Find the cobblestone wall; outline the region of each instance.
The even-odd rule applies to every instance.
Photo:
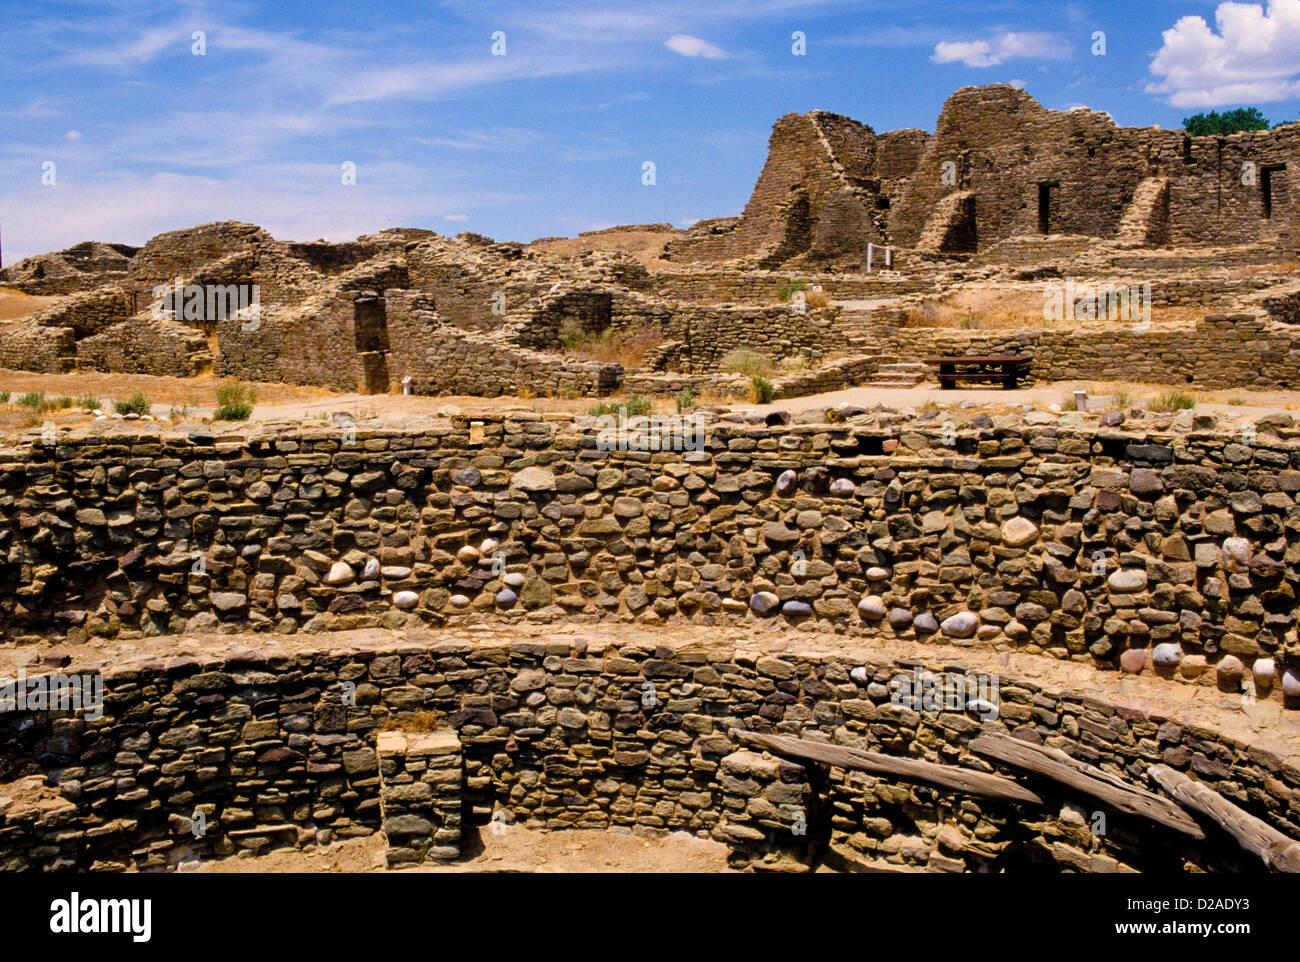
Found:
[[[1158,654],[1208,684],[1253,670],[1264,690],[1300,693],[1300,654],[1294,600],[1300,562],[1292,531],[1300,483],[1300,449],[1265,424],[1249,440],[1188,415],[1163,433],[1123,431],[1069,420],[1060,428],[1010,420],[962,428],[905,421],[790,425],[716,422],[700,445],[681,451],[600,450],[593,418],[575,433],[566,416],[454,422],[424,431],[307,431],[213,444],[185,438],[85,438],[8,452],[0,466],[0,531],[5,532],[0,604],[6,636],[130,637],[230,626],[287,631],[445,623],[478,618],[747,624],[814,622],[835,631],[1012,647],[1107,665],[1145,665]]]
[[[1051,744],[1142,783],[1147,767],[1159,762],[1187,772],[1293,836],[1300,827],[1300,770],[1263,743],[1249,743],[1145,709],[1002,677],[998,719],[981,723],[966,712],[915,710],[891,696],[890,680],[915,673],[917,664],[847,653],[768,655],[741,647],[682,648],[628,644],[601,637],[588,641],[447,641],[431,638],[289,653],[251,649],[162,659],[138,656],[105,668],[103,716],[19,711],[0,716],[0,754],[10,795],[0,799],[0,865],[7,871],[27,868],[166,869],[185,861],[388,832],[397,865],[422,853],[402,843],[426,828],[392,805],[431,804],[443,823],[426,855],[447,856],[461,816],[482,822],[493,808],[532,828],[632,828],[641,832],[687,831],[723,839],[745,854],[745,826],[728,800],[797,767],[752,756],[745,766],[736,758],[738,730],[807,735],[845,745],[983,768],[966,743],[984,729]],[[943,871],[1042,868],[1089,871],[1239,868],[1247,857],[1221,841],[1196,845],[1158,825],[1112,815],[1105,832],[1058,791],[1041,789],[1050,809],[995,803],[831,770],[825,786],[836,836],[869,855]],[[397,742],[432,743],[454,767],[397,764]],[[433,737],[385,730],[423,714],[446,718]],[[813,802],[806,792],[786,792],[753,812],[779,827],[778,806]],[[460,767],[449,733],[458,734],[463,761],[460,813],[444,805],[454,785],[446,777]],[[417,776],[436,789],[424,802],[411,790]],[[380,786],[381,753],[386,759],[388,784]],[[810,809],[807,827],[820,828]]]

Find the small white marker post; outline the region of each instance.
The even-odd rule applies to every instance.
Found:
[[[873,248],[874,245],[870,242],[868,242],[866,269],[868,274],[872,271]]]
[[[412,376],[409,375],[402,378],[402,390],[403,395],[409,395],[412,393],[411,388]]]
[[[892,268],[892,247],[885,247],[885,264],[886,268]]]

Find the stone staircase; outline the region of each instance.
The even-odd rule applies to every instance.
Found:
[[[872,378],[865,386],[875,388],[909,388],[921,383],[925,380],[928,368],[926,364],[920,362],[896,361],[889,363],[883,363]]]

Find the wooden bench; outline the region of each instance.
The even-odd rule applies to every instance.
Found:
[[[1020,379],[1027,375],[1032,356],[1026,355],[990,355],[986,356],[948,356],[927,358],[925,363],[939,367],[938,378],[942,389],[956,388],[958,381],[1000,383],[1004,389],[1015,389]]]

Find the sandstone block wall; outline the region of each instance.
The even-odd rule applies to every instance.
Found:
[[[1210,314],[1194,325],[1154,325],[1146,331],[1135,330],[1132,323],[1112,322],[1084,323],[1073,329],[1049,329],[985,332],[916,328],[899,329],[892,334],[892,349],[901,356],[916,358],[949,355],[1028,353],[1034,357],[1029,370],[1033,378],[1044,381],[1090,379],[1180,385],[1206,389],[1258,388],[1289,388],[1300,385],[1300,340],[1292,329],[1255,314]]]
[[[212,358],[205,338],[191,327],[171,321],[134,320],[112,325],[97,334],[81,339],[76,346],[76,359],[78,367],[85,370],[110,371],[190,378],[212,364]]]
[[[454,731],[411,733],[392,731],[379,734],[377,739],[380,779],[380,809],[386,845],[386,862],[391,869],[419,865],[427,859],[453,860],[460,855],[461,819],[462,755],[459,737]]]
[[[54,373],[61,373],[74,369],[76,361],[76,336],[71,327],[54,327],[35,324],[28,321],[20,321],[0,326],[0,366],[10,369]]]
[[[125,319],[129,313],[126,296],[122,290],[116,287],[103,287],[87,292],[73,294],[32,315],[29,320],[36,325],[60,328],[71,328],[76,338],[82,338],[100,332],[110,325]]]
[[[722,233],[694,233],[667,245],[668,256],[685,261],[714,261],[747,258],[762,266],[776,265],[802,255],[814,259],[835,258],[846,250],[864,249],[866,240],[879,241],[884,237],[884,214],[877,201],[880,185],[873,175],[878,141],[870,128],[848,118],[820,110],[803,115],[787,114],[776,122],[770,139],[768,157],[748,204],[732,229]]]

